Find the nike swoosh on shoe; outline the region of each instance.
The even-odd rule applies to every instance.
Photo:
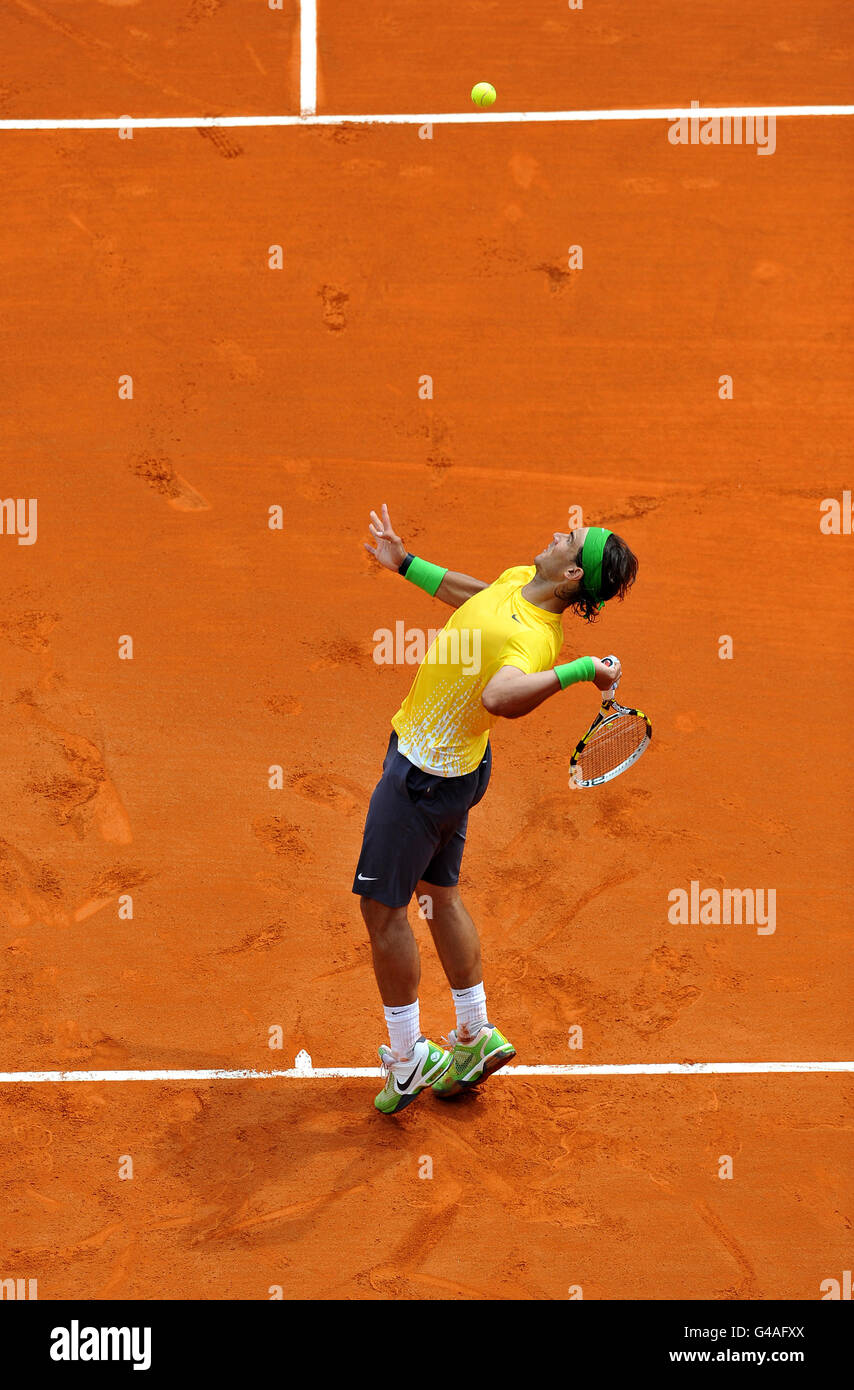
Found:
[[[403,1083],[397,1082],[398,1088],[399,1090],[404,1091],[411,1085],[419,1070],[420,1063],[418,1063],[407,1080]]]

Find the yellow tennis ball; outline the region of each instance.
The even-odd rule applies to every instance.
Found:
[[[497,94],[495,89],[490,83],[482,82],[476,84],[473,88],[471,94],[472,101],[479,107],[490,107],[495,103]]]

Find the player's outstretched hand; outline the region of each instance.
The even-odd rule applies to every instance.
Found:
[[[387,505],[383,502],[380,517],[375,511],[371,511],[370,531],[376,543],[375,547],[365,542],[365,548],[386,568],[397,571],[407,554],[406,547],[398,535],[394,532],[390,519]]]
[[[621,678],[621,665],[618,659],[612,656],[606,659],[593,658],[595,670],[594,683],[599,690],[604,692],[609,690],[613,684]]]

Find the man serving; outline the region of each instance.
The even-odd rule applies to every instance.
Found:
[[[360,897],[391,1043],[378,1049],[387,1079],[374,1104],[383,1113],[394,1115],[429,1087],[443,1100],[477,1085],[517,1055],[509,1040],[487,1019],[479,936],[457,888],[470,810],[486,793],[491,767],[489,731],[496,718],[519,718],[571,685],[589,680],[604,692],[621,676],[620,665],[589,656],[555,666],[563,640],[562,615],[567,609],[590,622],[609,598],[623,598],[635,580],[639,562],[623,540],[604,527],[585,527],[557,533],[532,564],[509,568],[490,584],[409,555],[383,504],[380,516],[371,511],[370,530],[375,544],[365,546],[378,562],[455,609],[422,662],[406,699],[395,715],[381,778],[371,797],[353,889]],[[430,899],[429,927],[456,1006],[456,1028],[449,1033],[447,1049],[422,1035],[419,1010],[420,955],[406,912],[413,894]],[[480,662],[460,661],[459,652],[473,648],[459,639],[463,633],[476,635]]]

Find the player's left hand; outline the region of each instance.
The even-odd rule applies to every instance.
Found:
[[[376,542],[376,547],[365,542],[365,548],[386,568],[397,571],[408,553],[402,539],[393,531],[387,506],[384,502],[381,509],[382,517],[378,516],[375,511],[371,511],[370,531]]]

